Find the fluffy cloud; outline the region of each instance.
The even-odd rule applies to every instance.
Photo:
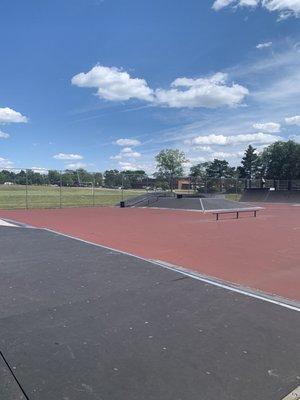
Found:
[[[86,164],[84,163],[79,162],[75,163],[71,163],[66,165],[67,168],[72,169],[78,169],[85,168],[86,166]]]
[[[98,96],[101,98],[112,101],[123,101],[131,99],[137,99],[149,101],[152,101],[153,95],[153,91],[148,87],[147,82],[143,79],[135,78],[131,78],[129,74],[126,72],[114,67],[108,67],[97,65],[88,72],[86,73],[79,73],[72,78],[72,84],[81,87],[87,87],[96,88]]]
[[[137,152],[132,150],[132,148],[128,147],[126,147],[122,149],[120,153],[125,157],[130,157],[137,158],[141,156],[141,154]]]
[[[287,18],[291,16],[298,17],[300,16],[300,0],[215,0],[212,7],[216,12],[228,6],[241,7],[245,6],[254,7],[260,5],[266,9],[271,12],[279,12],[279,18],[283,19]]]
[[[133,159],[141,157],[141,153],[135,151],[131,148],[130,147],[126,147],[122,149],[118,155],[112,156],[111,155],[110,159],[120,160],[124,158],[133,158]]]
[[[83,156],[78,154],[66,153],[60,153],[53,156],[53,158],[60,160],[79,160],[83,159]]]
[[[278,136],[273,135],[260,132],[259,133],[249,134],[243,134],[231,136],[217,135],[213,134],[205,136],[199,136],[192,139],[189,144],[192,145],[219,145],[223,146],[232,145],[236,145],[246,143],[266,144],[270,144],[276,141],[282,139]]]
[[[295,116],[291,117],[286,117],[285,120],[286,124],[291,125],[296,125],[300,126],[300,116]]]
[[[140,169],[140,167],[134,163],[127,161],[121,161],[120,160],[119,165],[123,171],[127,170],[131,170],[132,171]]]
[[[195,79],[183,77],[175,79],[171,84],[171,88],[165,89],[159,88],[155,90],[149,88],[145,80],[136,78],[131,78],[128,73],[114,67],[106,67],[98,65],[86,73],[80,73],[72,78],[72,84],[81,87],[93,87],[97,88],[97,93],[99,97],[112,101],[125,101],[131,99],[137,99],[144,100],[156,105],[163,105],[176,108],[183,107],[193,108],[198,107],[214,108],[222,106],[234,106],[242,102],[246,95],[249,93],[247,88],[235,83],[228,84],[228,75],[224,73],[217,73],[209,77]]]
[[[49,174],[48,173],[48,170],[42,167],[32,167],[30,168],[33,172],[38,173],[45,175]]]
[[[171,83],[172,88],[167,90],[161,89],[157,89],[155,93],[156,97],[156,102],[159,104],[164,104],[174,108],[185,107],[193,108],[198,107],[214,108],[222,106],[234,106],[242,102],[242,101],[249,92],[247,88],[237,84],[227,85],[228,75],[223,73],[217,73],[212,76],[207,78],[189,79],[191,78],[178,78]]]
[[[0,139],[3,138],[1,139],[6,139],[10,137],[10,135],[9,134],[4,132],[0,130]]]
[[[300,0],[262,0],[262,5],[268,10],[272,12],[274,11],[279,12],[280,19],[284,19],[289,17],[291,16],[300,17]]]
[[[204,152],[212,152],[212,148],[209,146],[197,146],[197,150]],[[189,144],[189,141],[186,141],[187,144]]]
[[[254,7],[257,6],[260,0],[215,0],[212,7],[215,11],[218,11],[230,5],[239,6],[250,6]]]
[[[254,128],[262,131],[268,133],[276,133],[280,132],[281,125],[277,123],[270,122],[268,123],[257,123],[253,125]]]
[[[25,123],[28,121],[27,117],[22,115],[21,113],[14,110],[10,108],[6,107],[4,108],[0,108],[0,124],[17,123]]]
[[[120,146],[137,146],[141,144],[140,141],[139,141],[135,139],[121,138],[116,141],[116,144]]]
[[[238,152],[216,152],[212,153],[210,158],[213,159],[217,158],[218,159],[224,159],[235,158],[239,158],[243,156],[244,154],[243,150]]]
[[[265,43],[260,43],[256,45],[257,50],[258,49],[262,49],[267,48],[272,46],[272,42],[263,42]]]
[[[13,167],[13,162],[5,158],[1,157],[0,158],[0,169],[8,169]]]

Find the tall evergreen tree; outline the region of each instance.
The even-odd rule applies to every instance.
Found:
[[[255,178],[258,172],[259,162],[259,158],[257,154],[256,153],[256,149],[251,145],[249,145],[245,152],[245,154],[241,162],[242,166],[238,168],[241,179],[242,178],[252,179]]]

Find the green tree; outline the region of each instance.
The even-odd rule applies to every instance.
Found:
[[[261,154],[259,158],[262,166],[262,170],[264,175],[267,179],[284,179],[282,180],[300,179],[300,144],[297,143],[291,140],[287,141],[288,142],[279,141],[267,147]]]
[[[22,170],[17,174],[16,173],[15,182],[17,184],[22,185],[26,185],[26,171]]]
[[[204,190],[205,188],[205,183],[207,176],[207,169],[210,163],[208,162],[204,162],[193,166],[190,169],[190,174],[192,185],[195,188]]]
[[[185,162],[187,162],[184,152],[177,149],[166,149],[161,151],[155,158],[157,163],[157,176],[161,178],[162,177],[166,179],[169,183],[169,186],[172,192],[173,189],[174,178],[182,177],[183,173],[183,166]]]
[[[112,188],[121,187],[122,185],[122,173],[119,171],[115,169],[113,170],[106,170],[104,173],[104,182],[106,187]]]
[[[61,180],[62,186],[67,186],[69,187],[74,186],[75,182],[77,182],[77,179],[75,175],[74,177],[74,172],[69,170],[66,170],[61,176]]]
[[[95,186],[102,186],[103,182],[103,177],[102,173],[98,172],[96,173],[94,173],[94,182]]]
[[[50,184],[55,185],[59,185],[60,183],[60,173],[58,171],[54,170],[49,170],[48,175],[48,179]]]
[[[16,177],[16,175],[13,171],[3,170],[1,171],[0,172],[0,184],[4,184],[6,182],[14,182]]]
[[[123,182],[124,188],[129,189],[129,188],[136,189],[140,189],[147,185],[147,175],[144,170],[137,170],[133,171],[131,170],[127,170],[122,172],[123,178]]]
[[[238,167],[239,177],[241,178],[252,179],[256,177],[259,170],[259,158],[256,152],[256,149],[250,145],[249,145],[245,152],[245,154],[241,162],[242,166]]]
[[[206,173],[208,178],[229,178],[234,176],[235,172],[235,168],[230,166],[228,162],[229,161],[224,160],[214,159],[213,161],[209,163],[206,169]]]

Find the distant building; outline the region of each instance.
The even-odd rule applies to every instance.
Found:
[[[180,190],[188,190],[192,188],[191,183],[189,178],[181,178],[183,179],[178,179],[177,184],[177,189]]]

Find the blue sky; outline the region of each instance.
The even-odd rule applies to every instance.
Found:
[[[161,148],[179,148],[186,152],[190,165],[215,158],[224,158],[234,165],[238,164],[244,149],[251,143],[259,150],[276,140],[292,138],[300,140],[300,0],[152,0],[72,0],[32,1],[2,0],[0,6],[1,59],[0,66],[0,167],[56,168],[60,169],[82,167],[95,171],[113,168],[124,169],[142,168],[150,172],[155,168],[154,157]]]

